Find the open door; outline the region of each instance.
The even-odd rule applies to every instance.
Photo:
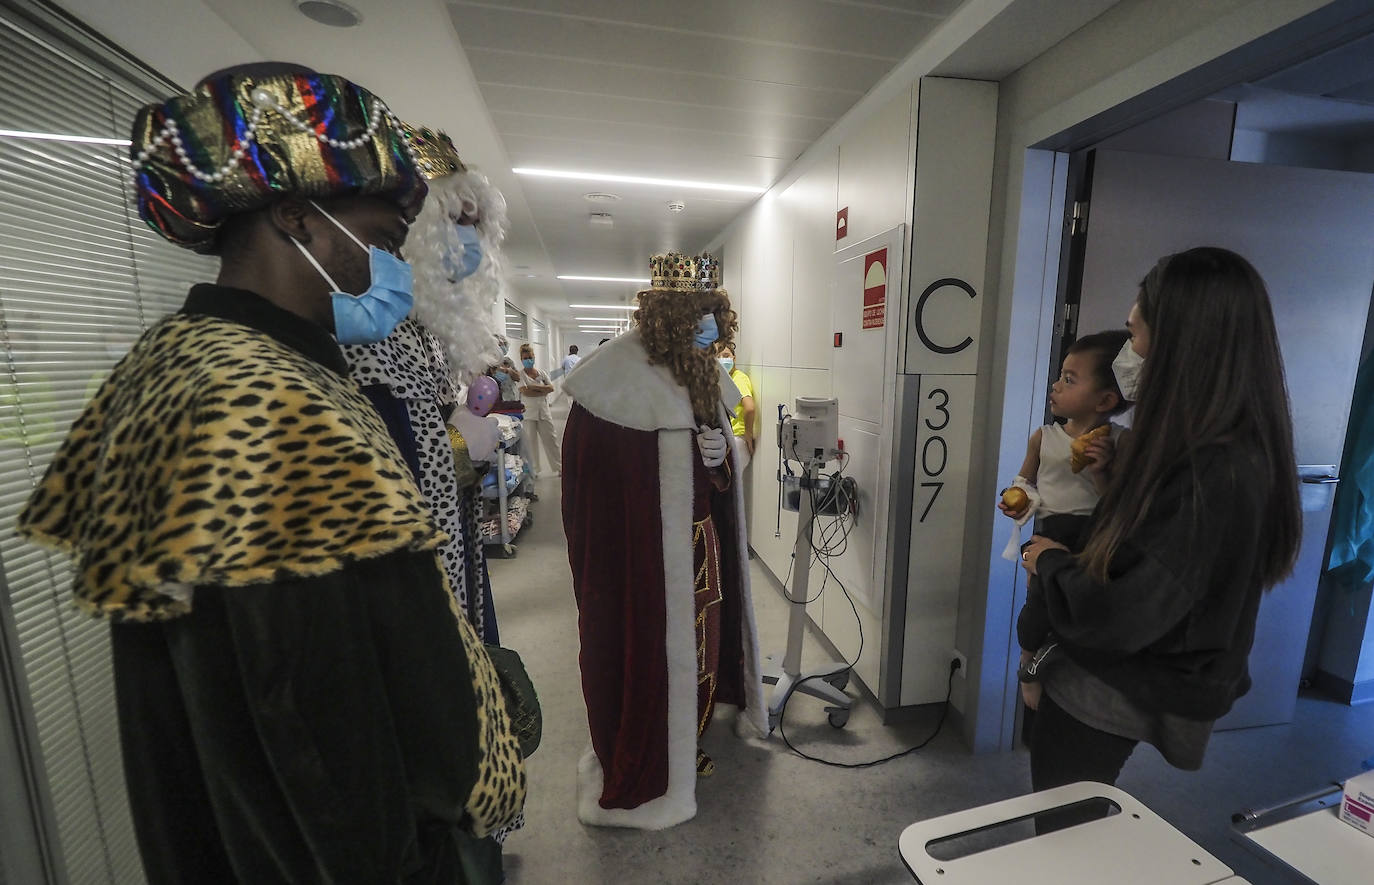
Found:
[[[1143,276],[1162,255],[1206,244],[1232,249],[1253,262],[1265,281],[1273,303],[1284,360],[1295,429],[1296,457],[1315,481],[1304,486],[1304,530],[1298,566],[1290,579],[1268,593],[1262,603],[1250,665],[1254,686],[1218,727],[1236,728],[1292,721],[1331,515],[1330,475],[1341,456],[1374,279],[1374,175],[1103,150],[1098,150],[1091,168],[1091,201],[1087,212],[1078,331],[1083,334],[1123,325]]]

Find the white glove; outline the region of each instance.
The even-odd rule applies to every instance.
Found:
[[[707,468],[714,468],[720,466],[725,460],[728,450],[728,443],[722,430],[701,425],[696,438],[701,455],[703,463]]]
[[[469,456],[473,461],[486,460],[496,448],[500,440],[500,429],[495,419],[489,416],[480,417],[473,414],[465,407],[459,406],[454,409],[448,423],[460,432],[467,444]]]

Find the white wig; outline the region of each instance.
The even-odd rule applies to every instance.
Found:
[[[501,246],[508,226],[504,196],[479,171],[468,169],[430,182],[429,195],[419,216],[410,228],[404,252],[414,271],[414,316],[443,343],[453,371],[465,381],[474,373],[481,373],[501,358],[496,345],[495,306],[508,292]],[[452,266],[460,266],[464,247],[457,233],[457,219],[465,213],[481,218],[476,227],[484,256],[474,273],[455,283],[444,259],[448,254]]]

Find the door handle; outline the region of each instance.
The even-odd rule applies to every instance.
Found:
[[[1301,482],[1305,484],[1335,484],[1340,482],[1340,478],[1336,476],[1331,476],[1318,476],[1302,477]]]

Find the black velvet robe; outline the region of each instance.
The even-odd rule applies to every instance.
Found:
[[[327,576],[234,588],[195,587],[192,614],[160,623],[115,623],[110,630],[126,784],[142,857],[150,883],[482,883],[499,881],[499,855],[493,863],[463,830],[463,807],[477,776],[476,700],[461,638],[454,626],[434,553],[402,551],[354,563]],[[348,369],[328,332],[249,293],[202,285],[191,292],[185,311],[216,315],[252,326],[344,375]]]

